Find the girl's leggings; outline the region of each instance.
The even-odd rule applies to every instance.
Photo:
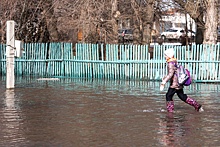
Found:
[[[173,97],[176,92],[178,96],[182,101],[186,102],[187,97],[186,93],[185,95],[183,89],[180,89],[178,90],[174,88],[170,88],[169,86],[168,92],[166,94],[166,101],[173,101]]]

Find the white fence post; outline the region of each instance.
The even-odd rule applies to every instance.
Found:
[[[14,68],[15,59],[14,55],[15,51],[15,30],[14,32],[15,22],[12,20],[8,21],[7,22],[7,32],[6,37],[7,41],[6,54],[6,88],[11,89],[9,88],[14,88],[15,83]]]

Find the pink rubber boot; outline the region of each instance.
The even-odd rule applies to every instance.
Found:
[[[195,100],[189,97],[187,97],[186,102],[188,104],[194,107],[196,111],[199,111],[202,106],[203,105],[201,105]]]
[[[167,112],[173,112],[174,110],[174,101],[167,101]]]

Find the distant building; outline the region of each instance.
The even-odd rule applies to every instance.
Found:
[[[190,14],[185,14],[180,12],[176,9],[168,9],[170,10],[165,11],[160,21],[160,32],[162,32],[170,28],[175,27],[182,28],[186,29],[186,22],[187,24],[187,29],[190,30],[196,31],[196,25],[194,21],[189,15]]]

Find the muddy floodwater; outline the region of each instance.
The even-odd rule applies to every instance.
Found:
[[[0,80],[0,147],[99,147],[180,147],[215,147],[220,146],[220,117],[219,113],[220,109],[220,97],[219,90],[220,86],[216,84],[194,83],[190,86],[185,88],[185,92],[203,105],[205,112],[196,112],[194,108],[184,103],[175,95],[175,113],[167,113],[165,107],[165,95],[167,87],[165,87],[165,91],[159,92],[159,86],[160,82],[136,81],[117,81],[78,79],[64,79],[66,78],[56,79],[20,78],[16,78],[15,88],[10,90],[6,88],[5,78],[1,77]]]

